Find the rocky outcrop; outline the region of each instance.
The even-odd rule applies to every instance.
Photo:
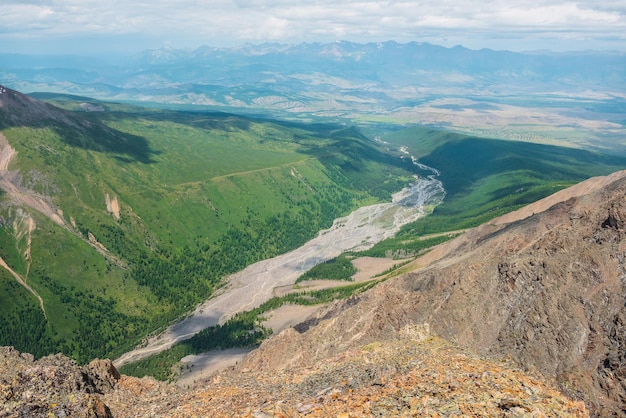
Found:
[[[540,376],[526,374],[510,363],[478,358],[440,339],[427,335],[425,326],[410,326],[401,329],[394,338],[373,342],[318,361],[306,367],[290,367],[274,369],[250,369],[245,367],[219,375],[196,392],[184,396],[184,400],[173,416],[194,416],[228,417],[237,416],[270,417],[310,417],[477,416],[547,416],[584,417],[588,415],[583,403],[571,400],[559,393]]]
[[[430,334],[428,324],[405,326],[391,337],[342,352],[306,367],[271,368],[267,369],[232,368],[189,390],[155,381],[152,377],[140,379],[119,375],[108,360],[97,360],[82,368],[62,355],[51,356],[35,362],[30,355],[19,353],[11,348],[0,348],[0,417],[178,417],[242,417],[417,416],[553,416],[588,417],[584,403],[569,399],[558,392],[554,386],[538,375],[525,373],[510,362],[480,358]]]
[[[604,178],[594,179],[560,195],[562,199],[543,202],[470,231],[414,262],[414,271],[384,283],[362,295],[355,305],[332,306],[333,314],[321,312],[319,323],[300,335],[291,330],[268,341],[247,359],[244,368],[306,367],[332,355],[381,338],[387,338],[409,324],[429,323],[433,333],[481,355],[509,357],[526,370],[535,370],[556,381],[564,392],[575,398],[584,399],[595,415],[626,414],[626,244],[624,224],[626,209],[626,171]]]
[[[80,367],[72,360],[60,354],[45,357],[35,362],[31,354],[23,354],[10,347],[0,347],[0,417],[81,417],[108,418],[113,416],[109,408],[102,399],[102,395],[113,390],[120,375],[109,360],[96,360],[84,367]]]

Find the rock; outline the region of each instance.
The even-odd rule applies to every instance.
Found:
[[[109,418],[113,416],[109,408],[97,394],[99,390],[94,384],[87,371],[80,367],[72,360],[60,354],[48,356],[35,361],[31,355],[25,355],[10,347],[1,347],[0,353],[0,416],[21,417],[84,417]]]
[[[89,363],[84,369],[90,381],[93,385],[98,393],[107,393],[114,389],[117,382],[120,378],[120,374],[114,366],[111,360],[107,359],[102,360],[96,359]]]

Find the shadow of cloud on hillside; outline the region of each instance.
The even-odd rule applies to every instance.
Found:
[[[70,145],[94,151],[112,154],[116,160],[127,163],[140,162],[144,164],[150,164],[154,163],[153,156],[158,155],[160,151],[153,150],[150,146],[149,141],[144,137],[123,132],[110,128],[98,122],[87,127],[87,131],[84,137],[78,137],[64,136],[59,133],[65,140]]]
[[[117,159],[121,161],[138,162],[149,164],[154,162],[152,156],[158,153],[152,150],[147,139],[143,137],[119,131],[105,125],[93,114],[65,110],[52,105],[32,98],[12,90],[3,88],[0,104],[0,129],[21,127],[37,129],[49,129],[55,132],[61,140],[71,146],[93,151],[119,155]]]
[[[248,131],[253,123],[253,120],[245,116],[223,112],[207,111],[195,111],[179,110],[161,109],[157,111],[132,112],[133,115],[142,119],[157,122],[167,121],[206,130],[230,131],[235,130]],[[117,117],[128,117],[128,113],[110,112],[99,116],[103,118],[113,119]]]
[[[122,132],[104,125],[98,121],[86,117],[77,120],[78,125],[53,125],[49,127],[55,131],[68,145],[92,151],[110,154],[119,161],[127,163],[140,162],[144,164],[149,164],[154,163],[153,156],[159,154],[159,152],[151,149],[149,142],[145,137]]]
[[[419,157],[419,161],[440,171],[439,177],[446,191],[446,196],[442,203],[435,208],[431,214],[406,227],[398,234],[398,238],[474,227],[489,220],[550,195],[561,189],[594,176],[603,176],[626,168],[626,157],[581,149],[506,140],[489,139],[474,137],[462,137],[458,139],[443,140],[433,144],[426,142],[426,151]]]
[[[537,181],[559,181],[572,182],[581,181],[591,176],[605,175],[626,167],[626,157],[573,148],[569,148],[550,145],[469,137],[465,139],[445,142],[426,155],[420,157],[420,161],[441,171],[441,179],[445,184],[449,199],[457,195],[464,195],[487,177],[516,172],[528,176],[522,176],[519,180],[533,179],[533,183]],[[513,187],[510,192],[525,186],[522,182]],[[501,190],[501,194],[507,191]]]

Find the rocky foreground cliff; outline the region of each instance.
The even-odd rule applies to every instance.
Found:
[[[328,306],[311,319],[266,341],[241,363],[186,391],[148,379],[137,379],[119,375],[102,361],[83,367],[56,363],[70,361],[59,356],[37,360],[9,349],[0,352],[0,416],[214,416],[550,416],[625,415],[626,404],[626,171],[605,177],[594,178],[473,230],[439,247],[404,268],[405,273],[388,280],[360,296]],[[94,376],[94,369],[107,371]]]
[[[185,390],[146,378],[140,379],[119,375],[108,360],[97,360],[82,368],[60,354],[35,361],[31,357],[9,348],[0,349],[0,417],[256,417],[280,417],[303,416],[313,417],[416,416],[588,416],[584,403],[566,398],[537,373],[523,372],[509,361],[481,359],[438,338],[431,336],[425,326],[408,326],[399,331],[393,339],[369,344],[354,350],[348,350],[310,366],[262,370],[243,368],[231,369],[201,383],[194,390]]]

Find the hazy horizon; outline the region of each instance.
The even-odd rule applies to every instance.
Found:
[[[485,4],[483,0],[459,1],[430,1],[415,3],[406,1],[330,0],[315,1],[221,0],[202,5],[190,0],[144,2],[115,0],[105,3],[88,0],[5,0],[0,22],[0,53],[97,55],[102,54],[125,54],[169,46],[176,49],[194,49],[204,45],[216,47],[230,47],[250,43],[275,42],[285,44],[344,41],[363,43],[393,40],[401,43],[424,42],[450,47],[458,45],[475,50],[484,48],[515,51],[552,50],[557,51],[609,50],[626,51],[626,4],[620,1],[572,2],[557,0],[536,0],[513,3],[497,0]]]

